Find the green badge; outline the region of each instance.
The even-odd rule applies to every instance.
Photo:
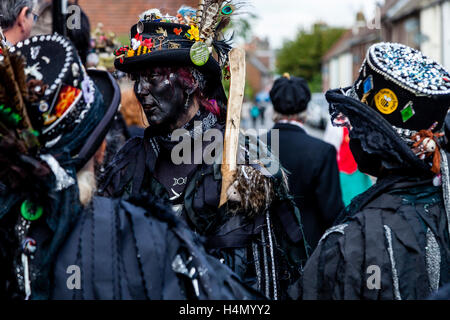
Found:
[[[43,208],[40,206],[36,206],[27,200],[22,203],[21,208],[21,214],[24,219],[29,221],[33,221],[37,220],[42,216],[43,212]]]
[[[191,47],[190,52],[190,56],[193,63],[198,66],[202,66],[206,64],[208,62],[210,54],[208,47],[205,43],[201,42],[197,42]]]
[[[413,108],[413,103],[411,100],[401,111],[402,118],[403,122],[407,122],[410,119],[415,115],[415,112]]]

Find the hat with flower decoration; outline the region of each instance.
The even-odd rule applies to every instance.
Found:
[[[14,110],[18,105],[13,101],[6,99],[0,112],[11,111],[11,115],[17,118],[12,129],[33,132],[36,139],[34,145],[40,153],[53,153],[58,150],[66,149],[76,159],[77,167],[82,167],[93,155],[100,145],[103,139],[102,135],[108,128],[120,103],[120,92],[116,83],[108,73],[104,72],[91,70],[87,72],[81,63],[74,46],[67,38],[54,33],[54,35],[36,36],[19,43],[9,49],[8,55],[19,61],[24,61],[25,65],[24,72],[25,78],[21,78],[22,86],[28,91],[23,94],[23,107],[19,110]]]
[[[1,45],[0,64],[0,203],[4,204],[0,215],[2,232],[8,232],[14,239],[4,253],[10,256],[4,267],[9,272],[7,278],[12,284],[12,295],[28,299],[48,299],[51,291],[50,273],[56,254],[77,218],[82,212],[76,175],[97,150],[104,138],[118,108],[120,100],[119,87],[108,73],[100,71],[85,71],[71,42],[62,36],[56,34],[30,38],[8,49]]]
[[[371,46],[368,50],[366,58],[362,65],[358,78],[352,87],[348,88],[328,91],[326,96],[330,106],[330,111],[334,124],[341,125],[346,124],[351,128],[350,137],[360,139],[364,151],[380,158],[385,168],[392,169],[399,166],[405,168],[409,166],[419,168],[439,174],[441,161],[440,146],[443,141],[443,126],[450,104],[450,74],[444,67],[426,56],[419,51],[404,45],[396,43],[379,43]]]
[[[120,48],[116,52],[115,67],[119,70],[128,73],[141,70],[146,67],[166,65],[171,66],[190,66],[200,70],[207,80],[206,91],[212,91],[211,87],[221,86],[222,69],[227,66],[228,54],[231,49],[229,42],[223,39],[222,31],[229,24],[231,15],[235,12],[236,8],[229,0],[200,0],[197,10],[184,6],[179,9],[176,16],[162,15],[160,11],[156,9],[149,10],[141,14],[139,21],[131,29],[131,45]]]

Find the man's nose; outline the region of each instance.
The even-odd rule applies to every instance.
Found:
[[[142,96],[148,95],[149,92],[148,91],[146,88],[147,87],[143,85],[142,81],[137,81],[135,85],[135,91],[137,95]]]

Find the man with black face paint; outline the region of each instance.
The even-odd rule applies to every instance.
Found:
[[[350,134],[350,146],[360,171],[377,177],[378,181],[373,187],[354,199],[331,229],[327,230],[306,266],[303,278],[303,299],[359,299],[382,300],[425,299],[450,281],[450,222],[450,183],[448,155],[444,147],[444,122],[450,103],[450,74],[439,64],[424,56],[418,51],[400,44],[380,43],[370,47],[358,78],[352,87],[330,91],[326,94],[334,125],[348,127]]]
[[[171,73],[168,75],[157,73],[168,69],[155,68],[157,69],[150,69],[146,72],[137,75],[134,88],[136,96],[141,104],[144,112],[149,123],[155,130],[168,133],[176,129],[181,127],[192,119],[199,109],[199,107],[197,99],[189,99],[193,93],[197,90],[198,85],[195,83],[193,88],[183,88],[178,80],[178,73]]]
[[[227,100],[221,81],[222,71],[226,67],[230,46],[218,36],[221,28],[226,25],[224,18],[234,10],[227,1],[213,0],[215,10],[202,11],[184,7],[180,9],[177,17],[164,16],[157,10],[150,10],[142,14],[139,23],[131,28],[131,45],[117,50],[115,65],[117,69],[130,74],[135,83],[134,89],[149,124],[144,137],[130,140],[116,156],[106,171],[101,184],[101,193],[108,196],[135,196],[146,192],[170,202],[179,219],[186,221],[190,228],[205,238],[208,252],[227,265],[240,276],[243,281],[261,292],[270,299],[282,299],[299,296],[298,285],[301,269],[307,257],[307,250],[298,210],[293,200],[288,194],[286,180],[277,160],[270,154],[260,158],[258,164],[249,164],[249,149],[255,150],[254,142],[242,144],[238,154],[239,164],[233,185],[227,190],[228,202],[219,208],[222,180],[221,170],[222,152],[221,143],[224,137]],[[207,25],[210,21],[218,22],[215,26]],[[209,134],[213,136],[211,140],[204,142]],[[210,162],[205,159],[205,154],[211,157]]]

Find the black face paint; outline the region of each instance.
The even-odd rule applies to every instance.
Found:
[[[164,75],[150,70],[149,72],[138,75],[135,83],[134,90],[137,98],[141,104],[150,126],[155,127],[155,129],[168,129],[169,125],[175,123],[179,117],[185,110],[185,89],[181,87],[181,86],[177,80],[177,75],[173,73],[169,75]]]

